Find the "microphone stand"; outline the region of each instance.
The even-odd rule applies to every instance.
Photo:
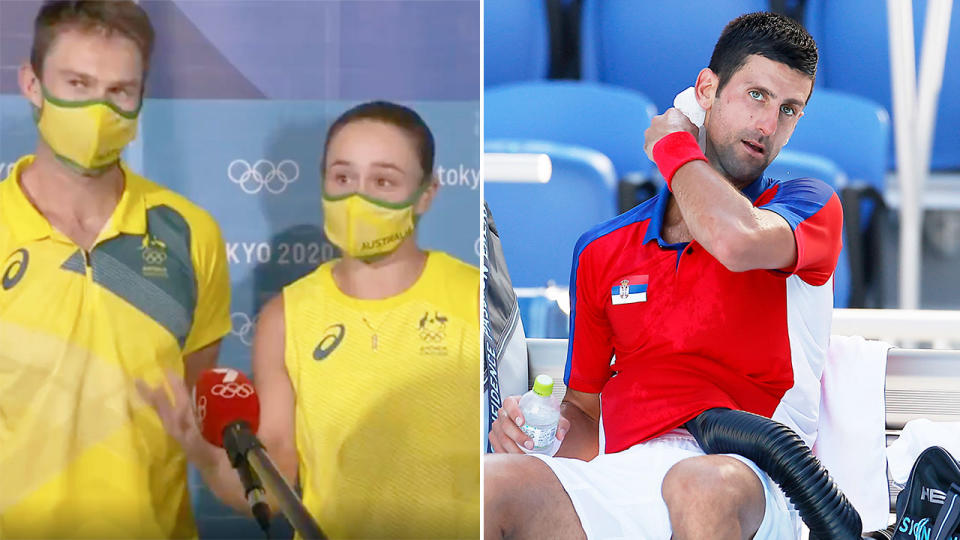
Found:
[[[328,540],[311,515],[307,512],[300,499],[282,476],[258,439],[253,434],[245,422],[236,422],[224,429],[223,438],[224,447],[232,464],[239,470],[242,479],[244,475],[243,469],[251,466],[254,480],[261,479],[268,490],[277,499],[281,511],[301,537],[307,540]],[[252,485],[252,492],[256,493],[258,485]],[[257,516],[258,523],[262,517]],[[244,486],[250,491],[251,487]]]
[[[265,492],[259,476],[255,471],[251,469],[247,460],[243,456],[239,456],[239,462],[234,462],[231,458],[231,464],[237,471],[244,489],[246,498],[253,514],[258,524],[265,534],[268,540],[270,537],[269,530],[271,517],[270,510],[265,498]]]

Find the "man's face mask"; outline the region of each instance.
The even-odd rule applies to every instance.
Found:
[[[353,193],[341,196],[331,196],[324,191],[323,199],[324,231],[328,239],[350,257],[368,261],[386,256],[395,251],[407,237],[414,233],[418,218],[413,207],[419,198],[429,186],[430,182],[424,182],[410,198],[400,203],[392,203],[380,200],[358,193]]]
[[[124,147],[135,138],[142,99],[138,108],[132,111],[123,111],[107,100],[68,101],[55,98],[43,88],[43,105],[39,111],[35,109],[34,113],[40,135],[60,160],[78,172],[88,175],[100,175],[117,162]]]

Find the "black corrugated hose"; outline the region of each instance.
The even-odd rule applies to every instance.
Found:
[[[859,514],[840,491],[828,473],[796,433],[786,426],[768,418],[747,412],[720,408],[705,411],[685,425],[706,454],[733,453],[746,457],[755,463],[777,483],[797,509],[801,518],[810,530],[812,538],[823,540],[862,539],[862,524]]]

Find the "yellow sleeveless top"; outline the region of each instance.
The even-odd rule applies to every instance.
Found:
[[[285,316],[285,364],[295,392],[295,429],[304,504],[330,538],[478,538],[480,534],[480,446],[476,443],[481,430],[481,343],[479,313],[480,271],[442,252],[431,251],[421,275],[411,288],[395,296],[379,300],[361,300],[343,294],[330,274],[335,260],[283,289]]]

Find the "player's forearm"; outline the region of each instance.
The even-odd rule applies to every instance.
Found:
[[[250,510],[246,500],[244,490],[236,471],[232,466],[224,450],[210,446],[214,451],[206,452],[202,463],[195,463],[205,483],[218,499],[238,512],[250,515]]]
[[[750,201],[705,161],[696,160],[683,165],[673,176],[671,187],[687,228],[694,239],[723,264],[729,267],[735,266],[759,226],[758,217]]]
[[[196,464],[205,483],[218,499],[238,512],[247,515],[251,515],[249,504],[246,499],[246,495],[238,474],[229,461],[225,452],[221,449],[210,446],[216,452],[204,453],[202,464]],[[267,454],[279,471],[286,483],[292,487],[296,484],[298,461],[295,449],[265,442]],[[271,509],[280,508],[275,494],[265,489],[267,503]]]
[[[561,405],[561,414],[570,422],[570,426],[556,455],[560,457],[566,457],[586,460],[590,460],[598,454],[599,440],[599,422],[592,418],[576,405],[565,400]]]

